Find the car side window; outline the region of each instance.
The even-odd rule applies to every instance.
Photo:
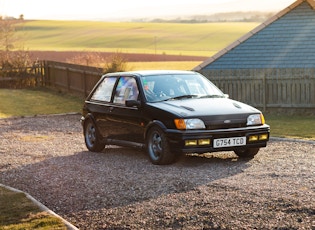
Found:
[[[114,103],[123,104],[125,104],[125,101],[128,100],[137,100],[138,98],[139,92],[138,87],[136,81],[136,79],[132,77],[120,77],[119,81],[117,85],[114,97]]]
[[[91,98],[93,100],[103,101],[106,102],[110,102],[113,88],[117,79],[116,77],[106,77],[108,78],[104,78],[104,80],[103,80],[95,91]]]

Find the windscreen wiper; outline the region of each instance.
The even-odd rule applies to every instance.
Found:
[[[221,95],[205,95],[203,96],[199,97],[201,98],[222,98],[225,96]]]
[[[197,95],[182,95],[180,96],[172,97],[166,100],[178,100],[183,99],[196,98],[200,96]]]

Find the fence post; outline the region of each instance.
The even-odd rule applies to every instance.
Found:
[[[267,91],[266,76],[266,72],[264,72],[263,77],[263,88],[262,86],[263,90],[263,112],[266,112],[266,105],[267,107],[266,103],[267,99],[266,97],[267,97],[266,93],[267,95]]]
[[[83,74],[83,82],[84,86],[83,84],[84,94],[85,98],[87,95],[87,78],[86,71],[84,71]]]
[[[66,73],[67,87],[68,92],[70,93],[70,79],[69,72],[69,68],[66,68]]]

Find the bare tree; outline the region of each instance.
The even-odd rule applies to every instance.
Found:
[[[31,64],[31,60],[29,56],[29,52],[24,50],[24,47],[18,49],[19,43],[20,45],[21,39],[17,35],[15,28],[16,28],[17,23],[21,23],[21,20],[11,19],[0,19],[0,74],[4,75],[3,71],[7,72],[12,71],[18,73],[25,72],[26,67],[27,67]],[[15,70],[19,68],[21,70]]]

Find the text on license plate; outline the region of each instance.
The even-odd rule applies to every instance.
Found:
[[[213,146],[215,148],[227,147],[240,146],[246,145],[246,137],[230,137],[232,138],[228,138],[214,139]]]

